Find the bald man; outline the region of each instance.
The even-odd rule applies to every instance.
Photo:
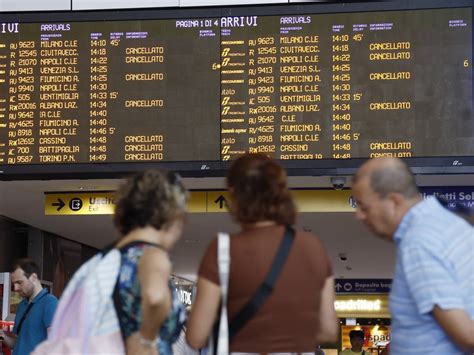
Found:
[[[353,196],[357,203],[356,217],[366,225],[373,233],[381,238],[395,242],[397,249],[397,260],[390,298],[390,308],[392,316],[392,340],[390,347],[390,355],[427,354],[471,354],[474,350],[474,228],[463,219],[446,209],[433,196],[423,200],[417,188],[414,177],[404,162],[394,158],[376,158],[368,161],[360,167],[353,179]]]

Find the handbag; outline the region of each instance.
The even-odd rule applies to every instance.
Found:
[[[217,345],[212,338],[209,347],[210,354],[225,355],[229,354],[229,344],[235,336],[244,326],[258,311],[268,298],[273,291],[275,284],[279,277],[294,241],[294,230],[290,227],[286,225],[285,233],[265,279],[247,303],[234,317],[229,324],[227,313],[227,300],[230,265],[230,239],[229,234],[223,233],[219,233],[218,238],[218,264],[221,295],[221,311],[218,328],[217,339]]]
[[[87,262],[76,272],[66,288],[59,302],[52,324],[48,339],[38,345],[32,353],[34,355],[58,355],[75,354],[79,355],[106,354],[125,354],[125,349],[116,312],[113,305],[112,293],[119,274],[121,262],[121,256],[118,249],[113,249],[107,252],[101,252]]]
[[[126,351],[117,311],[114,304],[114,290],[120,273],[121,261],[121,252],[111,244],[79,268],[67,286],[59,302],[47,340],[39,344],[31,354],[34,355],[125,355]],[[122,249],[135,243],[146,243],[157,247],[161,246],[152,243],[141,241],[135,241],[120,247]]]

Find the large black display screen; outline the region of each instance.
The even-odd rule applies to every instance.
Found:
[[[362,11],[315,13],[325,7],[311,6],[238,8],[239,15],[233,15],[231,9],[210,9],[208,18],[191,10],[160,11],[160,18],[140,18],[139,13],[123,12],[109,16],[107,12],[95,13],[57,14],[53,21],[38,21],[42,14],[22,15],[0,24],[0,164],[5,173],[36,171],[62,172],[101,169],[123,171],[135,170],[148,164],[171,163],[178,170],[203,170],[221,167],[244,152],[263,152],[283,161],[289,167],[338,167],[361,158],[392,156],[407,158],[467,158],[474,155],[474,121],[472,111],[472,7]]]

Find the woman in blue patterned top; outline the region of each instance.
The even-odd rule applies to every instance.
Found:
[[[187,200],[187,192],[180,180],[178,175],[157,170],[148,170],[128,180],[119,191],[114,221],[122,236],[117,245],[123,255],[120,273],[114,293],[114,300],[123,336],[128,354],[139,355],[172,355],[171,345],[178,337],[185,319],[185,310],[169,284],[171,268],[168,252],[178,240],[182,233]]]

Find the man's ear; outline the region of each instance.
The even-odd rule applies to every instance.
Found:
[[[39,280],[39,278],[37,274],[36,273],[32,273],[30,276],[31,281],[33,282]]]
[[[403,216],[406,212],[408,208],[408,206],[406,198],[401,194],[397,192],[392,192],[386,197],[389,198],[392,204],[393,208],[393,215],[394,219],[397,223],[398,224],[401,220]]]
[[[391,200],[394,204],[396,208],[403,206],[406,202],[405,197],[401,194],[397,192],[390,192],[387,196],[387,198]]]

